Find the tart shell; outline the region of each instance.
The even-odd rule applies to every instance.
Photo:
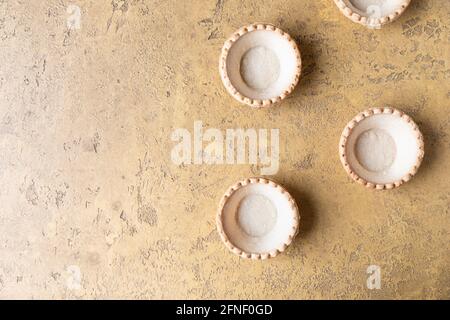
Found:
[[[263,178],[251,178],[242,180],[229,187],[221,199],[216,218],[216,224],[219,235],[227,248],[233,253],[243,258],[258,260],[263,260],[275,257],[280,253],[285,251],[287,247],[291,244],[298,232],[300,219],[299,210],[294,198],[290,195],[286,189],[277,183],[271,180]],[[230,198],[240,189],[255,184],[260,184],[267,185],[274,188],[274,192],[277,192],[282,195],[284,201],[288,203],[289,211],[283,214],[291,215],[287,217],[291,220],[291,224],[290,231],[283,236],[283,242],[275,244],[273,249],[266,252],[252,252],[246,251],[236,246],[230,238],[225,229],[224,224],[225,207]]]
[[[348,175],[355,181],[369,188],[381,190],[386,189],[392,189],[398,187],[409,180],[417,173],[424,156],[424,143],[423,136],[413,119],[401,111],[393,108],[372,108],[360,113],[351,120],[344,129],[340,139],[339,148],[339,155],[343,166]],[[412,166],[405,175],[398,179],[389,183],[378,183],[365,179],[356,173],[354,169],[348,161],[347,150],[347,143],[354,129],[364,120],[375,115],[382,115],[382,114],[395,116],[402,120],[409,126],[415,137],[418,150],[417,155]]]
[[[411,0],[403,0],[403,2],[398,8],[388,15],[377,18],[372,18],[362,15],[352,8],[349,4],[349,0],[334,0],[337,6],[344,15],[349,19],[368,28],[373,29],[379,29],[385,25],[392,22],[401,16],[406,9],[410,5]]]
[[[227,90],[235,99],[244,104],[257,108],[269,107],[285,99],[294,89],[299,81],[301,73],[301,53],[296,43],[289,34],[278,28],[270,24],[261,24],[255,23],[241,28],[238,30],[225,42],[221,52],[219,63],[219,70],[223,84]],[[295,52],[296,65],[293,79],[288,86],[286,86],[282,93],[270,98],[264,99],[257,99],[249,97],[240,92],[233,84],[229,76],[227,69],[227,59],[232,46],[243,37],[254,31],[265,31],[263,30],[273,32],[280,36],[289,43],[290,46]]]

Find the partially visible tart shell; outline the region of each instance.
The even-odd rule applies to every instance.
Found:
[[[227,248],[233,253],[243,258],[258,260],[263,260],[272,258],[285,251],[288,246],[290,245],[297,234],[299,229],[299,223],[300,219],[299,210],[294,198],[290,195],[286,189],[277,183],[271,180],[263,178],[249,178],[240,181],[231,186],[224,194],[220,202],[216,218],[216,226],[221,239]],[[234,244],[232,239],[230,239],[225,230],[223,224],[224,207],[231,196],[238,190],[253,184],[266,184],[274,188],[276,192],[280,192],[289,204],[289,212],[284,213],[292,220],[292,226],[289,232],[284,237],[284,242],[275,244],[272,250],[265,252],[250,252],[243,250]]]
[[[417,172],[420,166],[424,156],[424,143],[423,136],[418,127],[411,117],[398,109],[390,108],[372,108],[358,114],[347,124],[342,133],[339,144],[339,155],[343,166],[348,175],[356,182],[363,185],[368,188],[380,190],[387,189],[392,189],[397,187],[410,180]],[[366,180],[356,173],[350,164],[347,157],[347,142],[354,129],[360,123],[367,118],[381,114],[385,114],[397,117],[409,125],[417,142],[418,150],[417,156],[414,164],[406,174],[401,178],[390,183],[374,183],[376,182]]]
[[[378,29],[389,23],[393,22],[395,20],[400,17],[409,5],[412,0],[403,0],[403,3],[399,6],[400,7],[388,15],[378,18],[372,18],[365,16],[360,15],[359,13],[354,11],[348,4],[349,0],[334,0],[337,6],[340,10],[347,18],[368,28],[373,29]]]
[[[290,35],[282,30],[270,24],[264,24],[257,23],[242,27],[226,40],[222,49],[219,62],[219,70],[223,84],[227,90],[237,101],[255,108],[262,108],[269,107],[285,99],[294,89],[299,81],[301,73],[301,56],[300,51],[294,39],[292,39]],[[287,86],[282,94],[273,97],[269,99],[253,99],[242,94],[232,83],[228,75],[227,66],[227,62],[228,54],[233,45],[246,34],[259,30],[264,30],[274,32],[288,41],[295,52],[296,63],[295,76],[292,82]]]

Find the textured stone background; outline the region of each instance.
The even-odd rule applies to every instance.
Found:
[[[147,1],[143,0],[73,0],[81,9],[81,30],[69,30],[66,24],[68,0],[38,1],[0,0],[0,298],[411,298],[450,298],[450,196],[450,32],[450,4],[448,0],[416,0],[399,20],[381,30],[370,31],[344,18],[331,0],[242,1],[238,0]],[[281,160],[279,173],[272,177],[290,189],[301,207],[302,223],[300,235],[285,254],[267,262],[242,261],[224,248],[214,228],[216,206],[227,187],[239,179],[258,174],[259,170],[247,165],[226,166],[175,166],[170,160],[172,130],[182,127],[192,130],[194,120],[202,120],[207,128],[280,128]],[[414,116],[426,138],[426,157],[417,177],[399,189],[386,192],[373,192],[351,182],[339,163],[337,145],[342,128],[357,113],[367,107],[395,106]],[[239,26],[257,21],[274,23],[297,38],[303,57],[303,77],[294,94],[276,109],[256,111],[238,104],[225,92],[218,74],[218,58],[223,41]],[[366,268],[373,263],[382,267],[382,290],[366,289]]]

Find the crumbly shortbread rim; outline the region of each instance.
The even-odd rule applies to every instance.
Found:
[[[216,218],[216,223],[217,229],[222,240],[228,249],[233,253],[243,258],[257,260],[263,260],[272,258],[285,251],[287,247],[291,244],[298,232],[300,219],[299,210],[296,202],[294,199],[286,189],[274,181],[264,178],[250,178],[239,181],[227,189],[220,202]],[[281,246],[269,252],[263,253],[257,253],[247,252],[234,245],[228,237],[224,230],[222,222],[222,216],[225,205],[227,201],[233,194],[237,190],[251,184],[267,184],[278,190],[286,199],[290,204],[293,226],[290,233],[287,235],[285,240]]]
[[[417,173],[424,156],[424,141],[423,136],[417,125],[410,116],[399,110],[394,108],[371,108],[360,113],[351,120],[344,129],[341,136],[339,144],[339,151],[340,159],[348,175],[355,181],[369,188],[379,190],[396,188],[408,181]],[[368,181],[361,177],[353,171],[347,159],[346,148],[347,142],[353,130],[358,124],[358,123],[367,118],[378,114],[390,114],[399,117],[411,127],[415,134],[419,151],[416,161],[411,170],[398,180],[394,181],[393,183],[379,184]]]
[[[280,102],[290,94],[292,93],[299,81],[301,73],[301,53],[294,39],[289,34],[274,26],[269,24],[253,24],[242,27],[226,40],[222,49],[219,64],[219,70],[223,84],[229,93],[237,100],[242,103],[250,106],[256,108],[269,107],[276,103]],[[241,94],[233,85],[228,77],[227,66],[227,61],[228,53],[233,44],[246,34],[258,30],[263,30],[272,31],[277,33],[290,43],[296,54],[297,63],[297,68],[293,82],[286,88],[284,92],[276,97],[269,99],[252,99]]]
[[[395,20],[400,17],[409,5],[412,0],[404,0],[400,7],[389,15],[384,17],[374,19],[370,21],[368,17],[361,16],[361,15],[354,11],[346,4],[344,0],[334,0],[337,6],[340,10],[346,17],[354,22],[358,23],[365,26],[369,28],[373,28],[373,24],[377,26],[381,27]]]

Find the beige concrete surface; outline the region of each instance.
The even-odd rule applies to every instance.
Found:
[[[243,1],[239,0],[150,0],[73,0],[32,1],[0,0],[0,298],[139,298],[275,298],[280,299],[313,298],[450,298],[450,194],[450,4],[448,0],[415,0],[399,20],[381,30],[368,30],[346,19],[330,0]],[[280,169],[272,178],[286,186],[296,198],[301,209],[302,222],[299,236],[285,254],[266,262],[244,261],[228,252],[214,229],[217,204],[226,188],[239,179],[260,174],[258,168],[250,165],[176,165],[171,161],[172,133],[176,128],[187,128],[191,133],[195,120],[203,121],[204,128],[280,128]],[[414,118],[425,135],[426,157],[417,177],[398,189],[386,192],[372,191],[350,181],[340,164],[337,145],[342,128],[358,112],[369,107],[389,106],[402,109]],[[238,27],[255,21],[272,23],[289,32],[298,41],[303,57],[303,76],[295,92],[277,108],[255,111],[234,101],[226,92],[218,74],[218,57],[224,40]],[[369,290],[366,286],[368,265],[381,267],[381,290]],[[80,8],[80,28],[69,29],[67,22],[77,12],[66,8],[72,3]]]

